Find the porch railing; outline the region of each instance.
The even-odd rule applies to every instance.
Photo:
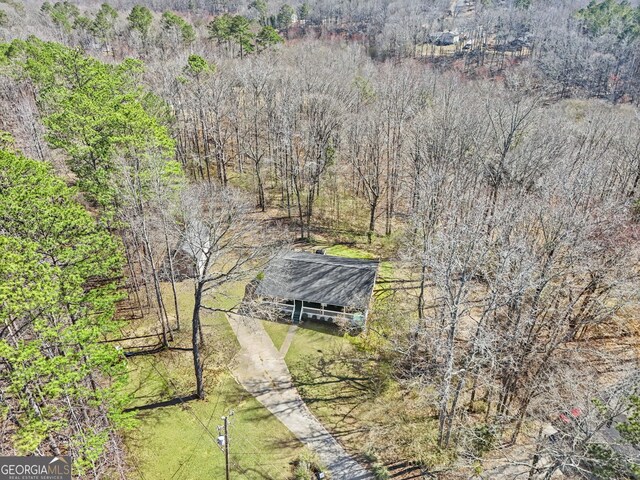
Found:
[[[301,315],[312,319],[314,316],[319,319],[328,320],[344,319],[354,323],[361,324],[364,320],[363,315],[360,313],[339,312],[325,309],[308,307],[304,306],[301,311]],[[291,315],[293,311],[294,307],[293,305],[269,301],[262,301],[263,304],[269,305],[285,314]]]

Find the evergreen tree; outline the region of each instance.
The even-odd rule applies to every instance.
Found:
[[[74,198],[76,193],[53,175],[49,165],[3,150],[0,155],[0,324],[0,389],[2,396],[0,423],[4,432],[12,432],[14,453],[25,454],[34,453],[69,454],[73,458],[75,475],[84,476],[97,468],[113,445],[114,426],[126,424],[128,417],[121,412],[125,401],[119,387],[126,379],[126,367],[123,356],[112,344],[102,342],[118,329],[114,317],[122,266],[120,247]]]
[[[215,65],[210,64],[202,57],[198,55],[193,54],[188,57],[187,64],[184,69],[184,71],[188,76],[198,78],[202,75],[206,73],[210,73],[215,71]]]
[[[224,14],[224,15],[217,17],[209,23],[207,27],[209,34],[209,39],[216,40],[220,43],[227,42],[231,39],[231,24],[233,20],[232,16],[228,14]]]
[[[163,12],[161,23],[164,32],[177,34],[186,45],[194,42],[195,38],[195,31],[192,26],[181,17],[171,12]]]
[[[230,26],[230,37],[234,42],[240,46],[240,56],[243,57],[245,53],[250,53],[254,50],[254,46],[253,42],[254,38],[254,34],[251,30],[251,21],[244,16],[238,15],[233,17]]]
[[[58,26],[68,33],[72,31],[76,18],[81,15],[77,6],[65,0],[64,2],[56,2],[53,6],[48,2],[43,3],[41,10],[49,15],[54,24]]]
[[[129,28],[133,31],[138,31],[141,35],[145,39],[148,35],[153,18],[151,11],[146,7],[139,5],[135,5],[132,9],[127,19],[129,23]]]
[[[276,19],[277,23],[277,29],[284,30],[288,28],[292,25],[295,12],[293,8],[287,4],[283,4],[279,11]]]
[[[254,10],[256,14],[258,22],[263,26],[267,24],[267,13],[268,9],[267,4],[265,0],[253,0],[249,6],[249,9]]]
[[[577,17],[582,20],[584,29],[588,34],[595,37],[605,34],[611,34],[616,36],[621,40],[632,40],[640,36],[640,7],[633,8],[627,1],[605,0],[599,3],[595,0],[591,0],[588,6],[582,9],[577,12]]]
[[[98,38],[106,42],[113,36],[115,29],[115,22],[118,16],[117,11],[107,3],[103,3],[95,18],[92,23],[91,28],[92,33]]]
[[[108,65],[58,44],[31,39],[26,42],[14,41],[6,53],[7,59],[22,67],[38,86],[48,141],[52,147],[62,149],[68,156],[67,163],[78,179],[78,185],[88,198],[104,208],[110,208],[115,204],[117,192],[112,183],[113,161],[116,156],[130,156],[153,150],[166,157],[172,154],[174,144],[166,129],[146,108],[154,99],[139,87],[139,77],[143,71],[142,63],[135,60],[128,60],[119,65]]]
[[[298,9],[298,19],[302,21],[306,20],[309,18],[310,10],[309,4],[305,1]]]
[[[257,35],[256,40],[256,44],[259,50],[261,51],[271,46],[279,43],[283,43],[283,39],[273,27],[269,26],[264,26]]]
[[[73,25],[73,30],[84,32],[92,32],[93,22],[90,18],[85,15],[80,15],[75,18]]]

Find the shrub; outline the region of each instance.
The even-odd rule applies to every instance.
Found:
[[[372,472],[376,480],[386,480],[390,478],[390,475],[387,469],[383,464],[379,463],[375,463],[372,467]]]
[[[497,430],[496,426],[483,424],[473,428],[472,448],[477,456],[481,456],[490,451],[494,446],[497,439]]]
[[[305,450],[294,463],[295,467],[293,474],[294,480],[316,480],[318,473],[323,472],[326,480],[330,480],[330,476],[326,471],[326,469],[316,454],[308,450]]]

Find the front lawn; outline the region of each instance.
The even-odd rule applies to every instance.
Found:
[[[428,468],[449,463],[455,458],[453,452],[439,449],[437,445],[438,422],[436,409],[426,403],[418,391],[401,385],[390,377],[386,361],[358,350],[358,344],[367,344],[366,338],[337,335],[338,330],[330,325],[305,322],[297,331],[285,359],[299,392],[311,410],[317,417],[345,447],[349,452],[363,462],[377,463],[380,470],[386,464],[390,469],[399,468],[395,473],[406,470],[409,476],[415,473],[413,465],[423,465]]]
[[[311,410],[330,431],[353,453],[357,454],[361,452],[366,442],[365,416],[370,407],[369,403],[375,395],[375,385],[376,377],[370,369],[371,365],[358,364],[353,355],[354,349],[349,337],[340,335],[338,328],[332,325],[306,321],[296,332],[285,359],[299,392]],[[346,358],[351,358],[355,363],[345,362]]]
[[[258,479],[285,479],[291,475],[291,462],[304,451],[301,443],[273,416],[227,374],[221,375],[215,385],[211,385],[206,400],[175,400],[186,391],[177,392],[171,383],[164,380],[174,377],[162,362],[157,362],[158,372],[151,364],[155,358],[137,357],[131,364],[132,387],[136,395],[133,405],[146,405],[165,402],[166,406],[158,406],[137,412],[138,425],[126,434],[126,442],[129,452],[129,463],[133,469],[129,478],[148,479],[179,479],[224,478],[224,454],[216,442],[218,431],[217,427],[222,424],[221,417],[233,411],[230,426],[230,444],[232,471],[241,478]]]
[[[136,408],[137,426],[124,435],[131,470],[129,478],[148,479],[177,479],[224,478],[224,455],[216,443],[217,427],[222,424],[221,417],[233,410],[230,432],[232,470],[239,478],[280,480],[291,476],[292,468],[290,463],[302,453],[303,446],[286,427],[261,405],[229,375],[227,367],[238,349],[237,340],[224,314],[203,312],[202,319],[205,348],[203,352],[207,398],[203,401],[190,398],[195,389],[192,354],[189,350],[191,338],[190,322],[193,303],[192,285],[188,281],[177,285],[179,310],[181,315],[181,330],[174,333],[173,349],[150,355],[129,357],[129,380],[126,391],[131,395],[130,408]],[[233,284],[206,302],[219,308],[231,308],[243,297],[244,285]],[[175,317],[170,285],[163,285],[167,309],[173,325]],[[142,321],[151,328],[155,327],[154,320],[149,315]]]
[[[284,341],[291,326],[291,324],[287,323],[282,323],[266,320],[262,320],[262,323],[265,329],[272,341],[275,347],[279,350],[284,342]]]

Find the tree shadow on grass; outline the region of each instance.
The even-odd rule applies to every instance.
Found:
[[[238,466],[231,468],[231,470],[238,473],[242,475],[246,478],[252,478],[268,480],[278,480],[278,478],[271,475],[263,470],[256,467],[243,468]],[[249,472],[253,475],[248,476]]]
[[[124,412],[140,411],[151,410],[164,407],[172,406],[185,403],[193,400],[197,400],[198,396],[195,394],[190,394],[192,395],[180,396],[167,400],[155,402],[149,404],[138,406],[133,407],[125,409]]]
[[[305,320],[296,325],[298,325],[301,328],[314,331],[321,333],[340,337],[344,336],[344,330],[338,325],[333,323],[317,321],[313,320]]]
[[[317,405],[317,408],[325,408],[331,410],[329,416],[332,420],[324,419],[330,424],[334,432],[345,429],[342,435],[346,436],[364,431],[361,427],[354,427],[357,422],[357,411],[381,393],[385,380],[380,371],[365,367],[367,362],[348,352],[325,353],[320,359],[299,361],[293,370],[295,384],[304,401],[310,406]]]
[[[232,451],[231,455],[232,463],[232,472],[236,472],[242,475],[246,478],[270,480],[278,480],[282,479],[282,472],[274,473],[272,467],[280,465],[285,466],[288,461],[292,469],[293,467],[293,460],[287,460],[291,456],[284,453],[302,448],[303,444],[296,438],[292,436],[289,438],[272,439],[272,446],[277,447],[275,457],[270,452],[262,456],[262,452],[240,453]],[[250,461],[251,464],[245,467],[244,464],[246,460],[242,455],[251,455],[258,458]]]
[[[403,480],[437,478],[425,470],[422,466],[406,461],[399,461],[401,462],[387,463],[385,466],[389,474],[389,478],[400,478]]]
[[[295,376],[295,384],[300,390],[309,391],[311,386],[313,390],[320,390],[312,387],[322,387],[322,391],[327,393],[316,398],[304,398],[310,401],[337,401],[355,399],[359,399],[363,402],[367,401],[369,397],[375,395],[377,379],[375,376],[365,375],[350,364],[351,359],[339,354],[326,354],[321,358],[315,361],[310,360],[298,362],[298,369]]]

